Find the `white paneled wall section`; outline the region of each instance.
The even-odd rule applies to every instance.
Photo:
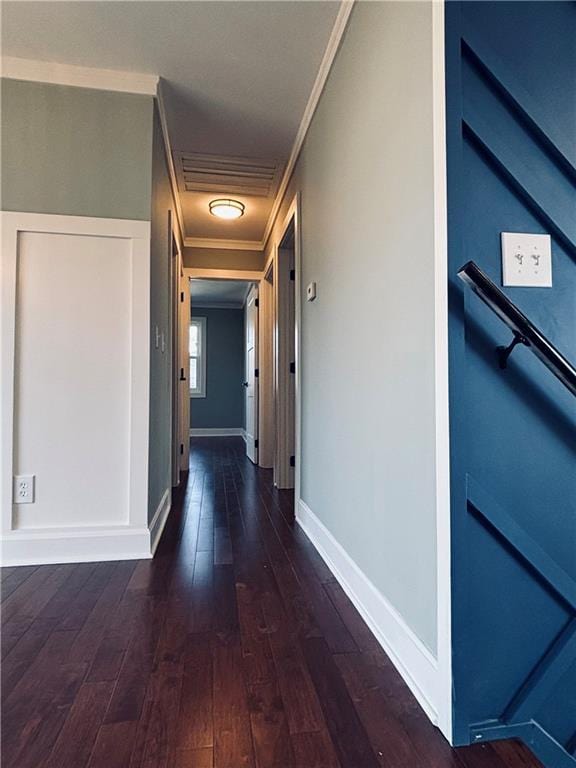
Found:
[[[148,486],[150,226],[149,222],[26,213],[2,213],[1,328],[1,408],[2,426],[0,484],[3,565],[85,561],[150,557],[150,535],[147,522]],[[32,504],[15,504],[12,481],[15,475],[35,475],[35,497]]]

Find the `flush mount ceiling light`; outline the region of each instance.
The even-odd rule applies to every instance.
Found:
[[[244,214],[245,206],[241,202],[231,199],[215,199],[209,203],[209,209],[211,214],[220,218],[230,220],[239,218]]]

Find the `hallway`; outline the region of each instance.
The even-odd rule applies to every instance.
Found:
[[[270,471],[258,469],[246,459],[241,438],[193,439],[189,480],[185,492],[175,494],[174,507],[154,560],[7,568],[2,572],[3,602],[3,768],[193,768],[290,768],[535,768],[539,765],[522,745],[502,741],[453,751],[424,715],[399,676],[308,540],[292,522],[292,495],[273,490]]]

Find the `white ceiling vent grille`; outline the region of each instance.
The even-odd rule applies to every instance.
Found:
[[[277,161],[202,154],[176,153],[179,188],[185,192],[206,192],[225,195],[232,194],[273,198],[278,188],[282,169]]]

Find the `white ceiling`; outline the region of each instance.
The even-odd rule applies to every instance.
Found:
[[[197,307],[216,304],[233,308],[238,308],[242,307],[249,290],[252,283],[246,281],[234,280],[221,280],[193,279],[190,281],[191,287],[191,292],[192,308]]]
[[[233,156],[286,163],[336,19],[340,3],[329,0],[299,2],[282,0],[214,2],[130,1],[97,2],[44,0],[40,2],[2,2],[2,53],[6,56],[158,75],[163,78],[163,93],[173,154],[181,152]],[[181,198],[187,236],[255,240],[262,236],[271,206],[270,199],[233,194],[247,205],[246,216],[235,222],[218,222],[207,212],[206,199],[210,194],[181,191]]]

